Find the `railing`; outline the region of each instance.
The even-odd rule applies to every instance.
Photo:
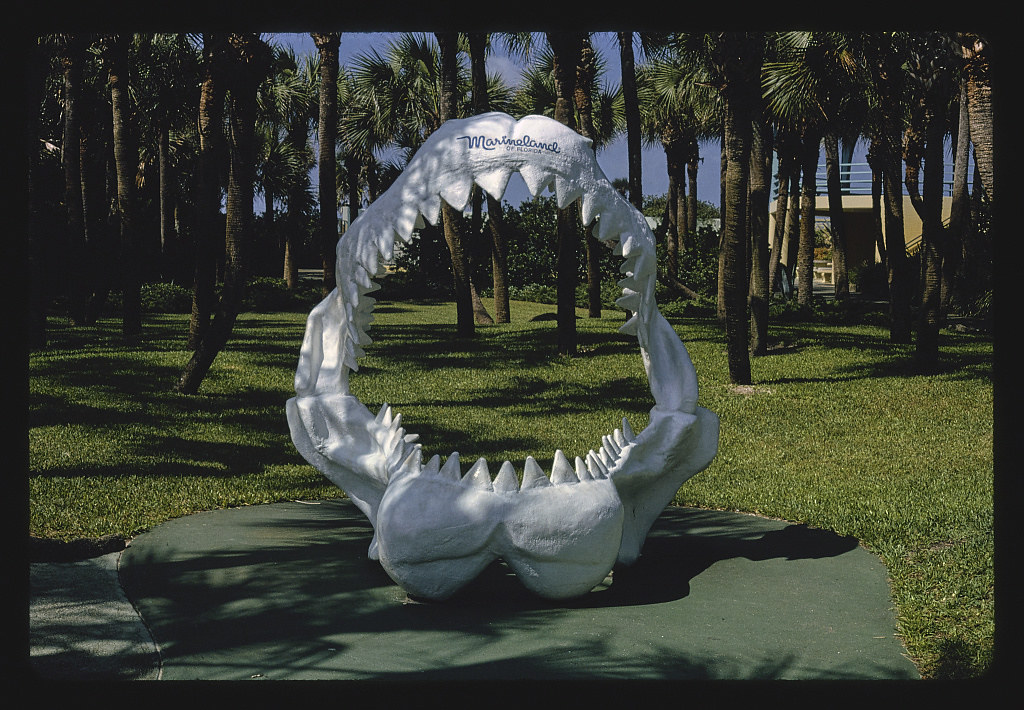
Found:
[[[872,188],[872,172],[868,163],[864,162],[857,163],[840,163],[839,168],[842,194],[857,195],[870,195]],[[823,163],[818,165],[816,173],[816,196],[827,196],[826,167]],[[953,164],[946,160],[944,167],[943,196],[952,196],[953,178]],[[776,199],[778,195],[778,177],[774,176],[773,182],[772,200]],[[968,167],[968,180],[973,180],[973,162]],[[901,179],[904,194],[907,194],[906,186]],[[923,184],[923,171],[921,178]]]

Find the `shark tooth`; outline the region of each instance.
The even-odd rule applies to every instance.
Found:
[[[460,467],[459,456],[458,452],[453,452],[448,458],[439,472],[439,476],[455,481],[460,481],[462,477]]]
[[[355,268],[352,270],[353,280],[357,285],[367,288],[373,287],[374,283],[371,278],[369,271],[361,264],[357,264]]]
[[[465,475],[462,480],[466,483],[476,488],[487,490],[492,490],[493,488],[487,464],[485,458],[481,457],[474,464]]]
[[[587,469],[584,461],[578,456],[576,456],[574,462],[576,476],[580,481],[593,480],[593,477]]]
[[[613,433],[613,438],[620,450],[620,451],[629,443],[626,439],[621,429],[616,428]]]
[[[616,443],[613,436],[609,435],[602,436],[603,447],[614,457],[617,457],[621,451],[621,447]]]
[[[608,469],[598,454],[591,450],[587,453],[587,460],[592,474],[596,477],[607,477]]]
[[[624,295],[615,300],[615,304],[622,309],[630,311],[638,311],[640,306],[641,300],[640,294],[629,289],[624,289]]]
[[[534,488],[551,486],[551,482],[533,457],[527,457],[525,462],[524,473],[520,490],[525,491]]]
[[[622,233],[624,225],[621,216],[617,210],[607,210],[601,215],[595,235],[598,240],[605,241],[617,236]]]
[[[383,403],[376,417],[376,423],[389,428],[392,420],[392,409],[387,403]]]
[[[535,197],[539,196],[544,189],[550,184],[553,178],[542,169],[529,165],[524,165],[519,171],[531,195]]]
[[[563,209],[580,197],[582,193],[582,189],[573,181],[560,177],[556,177],[555,184],[556,203],[559,209]]]
[[[399,206],[398,212],[394,217],[394,230],[407,242],[416,227],[422,228],[424,225],[419,212],[411,203],[404,203]]]
[[[519,482],[513,466],[509,461],[505,461],[500,468],[498,473],[493,482],[493,489],[497,492],[510,493],[519,491]]]
[[[551,475],[551,482],[554,484],[578,483],[579,481],[572,467],[564,454],[560,449],[555,451]]]
[[[422,217],[432,225],[435,226],[439,225],[441,202],[441,196],[437,194],[427,194],[418,206]]]
[[[581,220],[585,227],[591,224],[598,214],[599,201],[594,197],[587,193],[585,193],[582,200],[580,212]]]
[[[389,229],[380,235],[376,241],[379,253],[384,257],[384,261],[388,261],[392,259],[394,254],[394,231]],[[383,268],[382,264],[375,266],[375,272]]]
[[[623,325],[618,329],[618,332],[628,335],[635,336],[637,335],[637,330],[640,324],[639,315],[634,311],[634,315]]]
[[[420,473],[423,475],[427,475],[438,476],[440,469],[440,456],[435,454],[421,469]]]
[[[476,176],[475,181],[478,185],[496,200],[500,200],[506,190],[512,171],[499,169],[486,172]]]
[[[469,201],[470,196],[472,189],[472,179],[467,176],[460,176],[455,178],[443,187],[440,194],[441,198],[457,211],[464,210]]]
[[[389,468],[390,473],[389,484],[406,475],[421,473],[422,467],[422,454],[420,445],[416,445],[407,453],[398,466]]]

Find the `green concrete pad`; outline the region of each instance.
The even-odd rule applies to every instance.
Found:
[[[620,679],[915,679],[920,677],[897,637],[884,564],[852,539],[804,526],[735,513],[679,508],[666,509],[653,528],[637,565],[616,571],[584,598],[555,603],[533,597],[499,561],[447,603],[421,603],[410,599],[366,553],[373,529],[350,501],[338,500],[310,503],[294,502],[202,513],[167,522],[136,538],[121,558],[121,583],[149,626],[161,652],[163,679],[371,679],[375,680]]]

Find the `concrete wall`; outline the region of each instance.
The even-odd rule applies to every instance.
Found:
[[[872,199],[870,195],[843,195],[843,203],[848,240],[848,264],[849,268],[866,263],[874,263],[880,261],[874,238],[874,217],[872,213]],[[903,200],[904,233],[907,244],[912,246],[915,242],[919,242],[922,231],[922,223],[908,196],[904,195]],[[816,197],[815,212],[817,221],[827,221],[829,213],[828,200],[826,196]],[[774,233],[777,201],[773,201],[769,208],[769,241]],[[951,206],[951,197],[943,197],[943,221],[948,220]],[[786,263],[784,253],[782,263]]]

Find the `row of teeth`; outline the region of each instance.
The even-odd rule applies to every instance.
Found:
[[[636,438],[626,418],[622,419],[622,428],[602,437],[602,444],[598,451],[590,450],[584,459],[578,456],[572,465],[561,450],[556,450],[549,478],[533,457],[526,457],[521,485],[512,462],[505,461],[492,481],[486,459],[481,457],[463,475],[458,452],[453,452],[441,466],[439,454],[434,456],[423,466],[421,445],[417,443],[418,434],[406,434],[401,425],[401,414],[393,414],[391,406],[384,404],[376,417],[377,426],[374,435],[387,458],[387,468],[392,478],[409,474],[427,475],[462,483],[471,487],[496,492],[515,492],[554,485],[569,484],[606,479],[626,450],[633,446]]]
[[[373,342],[367,332],[372,321],[375,300],[367,295],[380,287],[373,279],[383,275],[385,262],[393,257],[395,235],[408,243],[412,238],[413,228],[424,226],[424,218],[435,226],[438,222],[441,196],[435,194],[436,200],[424,198],[418,210],[407,203],[402,206],[410,212],[398,216],[392,225],[379,234],[371,234],[364,228],[339,245],[348,253],[348,259],[339,258],[338,273],[351,273],[351,278],[339,283],[348,318],[349,337],[343,338],[342,353],[343,364],[353,371],[358,370],[358,361],[365,353],[362,347]],[[619,307],[634,314],[620,329],[621,333],[637,336],[643,310],[651,299],[656,263],[655,253],[644,245],[646,241],[632,233],[636,226],[631,224],[628,209],[610,209],[600,216],[596,211],[596,199],[583,194],[582,221],[587,225],[597,217],[598,225],[594,235],[600,240],[612,244],[615,254],[625,258],[619,272],[626,276],[617,282],[623,294],[616,302]],[[579,196],[575,191],[569,192],[563,187],[557,199],[561,208]],[[557,190],[561,181],[551,178],[544,184],[532,177],[536,184],[528,185],[535,196],[554,181]],[[476,181],[485,189],[494,186],[485,178]],[[351,269],[344,261],[355,264]],[[461,199],[461,192],[454,203]]]

